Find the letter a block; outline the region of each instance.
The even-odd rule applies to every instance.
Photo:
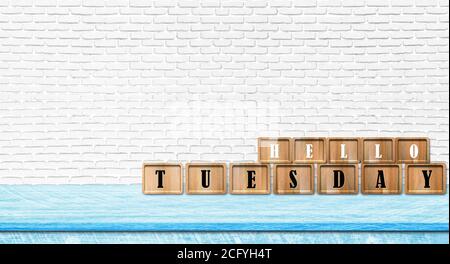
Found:
[[[383,164],[390,163],[395,163],[396,159],[395,155],[396,155],[395,143],[396,143],[394,138],[363,138],[362,141],[363,163],[379,163]]]
[[[406,194],[445,194],[446,190],[446,165],[443,163],[434,163],[432,164],[411,164],[406,166]]]
[[[158,163],[153,164],[149,163],[144,163],[143,168],[143,194],[182,194],[182,164]]]
[[[293,141],[294,154],[293,155],[293,163],[325,163],[327,159],[326,154],[326,138],[294,138]]]
[[[397,138],[397,155],[398,163],[430,163],[430,151],[429,146],[430,146],[428,138]]]
[[[291,142],[290,138],[258,138],[258,154],[259,162],[264,163],[291,163]]]
[[[230,187],[232,194],[268,194],[270,190],[269,165],[263,164],[249,163],[241,164],[231,164],[230,168],[231,172],[231,176]]]
[[[358,164],[336,165],[324,164],[326,165],[319,165],[318,178],[318,192],[322,194],[354,194],[358,193]]]
[[[273,171],[274,171],[275,185],[274,192],[278,194],[314,194],[314,183],[313,164],[278,164],[280,165],[275,165]]]
[[[187,190],[185,191],[189,194],[226,194],[226,165],[221,163],[188,163],[186,166]]]
[[[362,190],[362,193],[369,194],[400,194],[402,189],[402,180],[401,169],[400,165],[392,164],[362,164],[362,182],[361,186]]]
[[[329,163],[346,163],[350,164],[355,163],[359,163],[360,159],[360,142],[359,138],[328,138],[328,159]]]

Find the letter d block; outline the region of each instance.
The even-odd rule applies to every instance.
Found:
[[[186,192],[189,194],[226,194],[226,165],[221,163],[188,163],[186,166],[186,175],[187,181]]]
[[[401,166],[393,164],[362,164],[362,182],[361,186],[362,190],[362,193],[369,194],[400,194],[402,189],[402,183]]]
[[[319,165],[318,178],[318,192],[322,194],[354,194],[358,193],[358,164],[338,165],[324,164],[326,165]]]
[[[153,164],[149,163],[143,164],[143,194],[182,194],[182,164],[157,163]]]
[[[269,165],[264,164],[250,163],[244,164],[231,164],[230,168],[231,172],[231,179],[230,184],[231,194],[266,194],[270,193]]]
[[[428,138],[397,138],[397,159],[398,163],[422,163],[422,164],[430,162],[430,146]]]
[[[291,138],[258,138],[258,154],[259,162],[264,163],[291,163]]]
[[[406,166],[406,194],[446,194],[446,163],[433,163],[431,164],[411,164]]]

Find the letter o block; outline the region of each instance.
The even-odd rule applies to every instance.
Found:
[[[358,186],[358,164],[345,164],[340,165],[325,164],[319,165],[318,176],[318,192],[321,194],[357,194],[359,189]]]
[[[177,163],[178,164],[164,163],[144,163],[142,171],[143,171],[143,194],[182,194],[182,165]]]
[[[397,138],[397,163],[430,163],[430,151],[429,146],[430,148],[429,139],[427,138]]]
[[[231,178],[230,183],[230,194],[270,194],[270,188],[269,165],[265,164],[249,163],[243,163],[239,164],[231,164],[230,167]]]

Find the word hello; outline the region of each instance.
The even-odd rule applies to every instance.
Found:
[[[144,163],[143,168],[143,193],[148,194],[183,194],[183,174],[186,175],[186,193],[191,194],[225,194],[228,190],[232,194],[269,194],[271,190],[271,182],[273,182],[273,192],[277,194],[311,194],[315,193],[314,180],[316,174],[317,180],[317,191],[321,194],[358,194],[360,184],[362,193],[369,194],[402,194],[402,181],[404,173],[406,180],[405,188],[407,194],[444,194],[446,190],[446,163],[430,163],[429,142],[428,138],[258,138],[258,156],[259,162],[251,163],[231,163],[228,169],[225,163],[187,163],[185,167],[180,163]],[[404,172],[401,164],[406,164]]]

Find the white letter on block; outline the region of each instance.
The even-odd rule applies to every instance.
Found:
[[[414,159],[418,157],[419,151],[418,146],[416,144],[412,144],[410,147],[410,157]]]
[[[306,158],[311,159],[313,158],[313,145],[311,144],[306,144]]]
[[[270,157],[273,158],[279,158],[279,144],[270,144]]]
[[[348,157],[347,153],[346,155],[346,149],[344,148],[346,148],[345,144],[341,144],[341,159],[347,159]]]
[[[382,158],[382,154],[380,154],[380,144],[375,144],[376,152],[376,159],[380,159]]]

